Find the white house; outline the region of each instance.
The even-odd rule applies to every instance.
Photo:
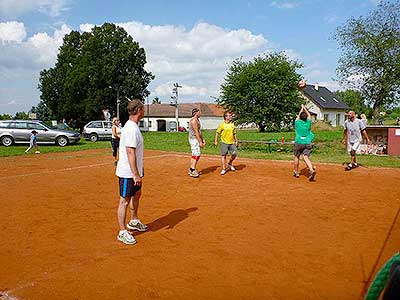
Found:
[[[345,119],[345,113],[349,109],[348,105],[326,88],[317,84],[315,85],[307,85],[301,89],[302,96],[306,99],[306,106],[312,115],[315,120],[323,120],[328,122],[335,127],[339,126],[343,126]]]
[[[179,127],[182,127],[188,130],[189,124],[191,117],[191,112],[193,108],[199,108],[201,112],[200,122],[201,122],[202,129],[216,129],[223,120],[223,116],[224,112],[223,108],[216,104],[210,103],[183,103],[178,105]],[[176,131],[177,127],[175,115],[175,106],[167,104],[150,104],[145,106],[145,114],[139,125],[140,128],[145,131]]]

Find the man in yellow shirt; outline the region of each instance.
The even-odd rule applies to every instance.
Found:
[[[238,143],[235,126],[232,122],[232,114],[228,112],[224,114],[224,122],[220,124],[216,131],[215,140],[215,145],[218,145],[218,138],[220,134],[221,140],[220,146],[222,166],[221,175],[223,175],[227,172],[226,165],[226,157],[229,151],[231,156],[229,161],[228,166],[231,171],[236,171],[232,164],[237,156],[237,145]]]

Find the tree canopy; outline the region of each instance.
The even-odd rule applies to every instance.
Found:
[[[372,116],[373,112],[371,108],[367,105],[366,104],[364,96],[362,95],[360,91],[348,89],[347,90],[341,91],[336,91],[335,94],[349,106],[349,108],[356,112],[358,114],[365,113],[370,119]]]
[[[350,87],[360,90],[367,102],[373,105],[374,114],[376,117],[381,109],[391,107],[398,103],[400,96],[400,0],[393,1],[395,2],[383,1],[366,17],[351,18],[342,26],[338,27],[335,37],[342,52],[337,70],[340,81]]]
[[[257,57],[252,61],[248,62],[238,59],[233,62],[225,78],[225,82],[221,85],[221,96],[218,101],[218,103],[236,115],[235,120],[239,123],[256,123],[259,127],[260,131],[269,130],[267,131],[280,130],[284,127],[290,127],[296,114],[298,111],[303,100],[299,93],[297,85],[301,77],[296,71],[303,66],[299,62],[290,60],[283,54],[277,53]]]
[[[39,87],[41,94],[41,100],[50,113],[51,117],[60,120],[64,118],[68,121],[72,121],[74,127],[81,127],[89,120],[101,118],[103,109],[109,109],[112,116],[116,114],[117,93],[121,102],[121,118],[128,118],[125,108],[129,98],[138,98],[142,99],[149,94],[147,87],[154,76],[145,70],[146,58],[145,50],[135,41],[127,33],[124,29],[113,24],[106,23],[99,27],[94,27],[91,32],[86,32],[81,34],[76,30],[65,36],[57,58],[57,62],[53,68],[42,70],[40,74]]]

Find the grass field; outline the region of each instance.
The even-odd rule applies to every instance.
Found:
[[[315,131],[315,146],[313,150],[312,159],[315,162],[337,163],[341,164],[348,161],[349,157],[340,141],[343,135],[342,130]],[[190,150],[187,140],[187,133],[181,132],[177,133],[173,132],[144,132],[145,149],[175,152],[189,152]],[[260,159],[287,160],[292,160],[293,147],[290,145],[277,145],[271,146],[271,152],[268,152],[267,145],[254,145],[239,148],[240,157],[244,157]],[[82,139],[79,143],[63,147],[43,145],[39,147],[42,153],[55,152],[79,151],[83,150],[107,148],[111,148],[110,141],[99,141],[95,143]],[[268,141],[273,140],[279,141],[284,137],[286,141],[292,141],[295,136],[294,132],[274,133],[260,133],[256,131],[243,130],[238,132],[238,138],[242,140]],[[358,156],[359,163],[370,166],[393,167],[400,167],[400,157],[380,156],[371,156],[362,155]],[[219,151],[218,147],[214,145],[215,130],[207,130],[203,132],[207,144],[202,153],[207,154],[218,155]],[[24,151],[27,145],[19,145],[15,146],[7,147],[0,146],[0,157],[11,156],[24,155]],[[28,155],[34,155],[33,151]]]

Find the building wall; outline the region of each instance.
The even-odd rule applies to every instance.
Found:
[[[166,127],[166,131],[172,131],[176,128],[175,124],[176,119],[171,117],[172,118],[158,117],[159,118],[149,117],[151,118],[144,117],[139,125],[144,125],[140,126],[141,130],[146,131],[158,131],[158,125],[157,120],[161,120],[165,121]],[[202,129],[216,129],[221,122],[223,122],[223,117],[200,117],[200,121]],[[190,118],[179,118],[179,127],[184,127],[187,131],[189,128]],[[150,122],[150,127],[149,125]]]
[[[319,120],[325,120],[329,122],[333,127],[342,126],[344,125],[345,119],[345,111],[344,109],[338,110],[340,109],[323,109],[318,106],[313,102],[308,99],[307,99],[306,103],[306,107],[308,110],[313,112],[317,114],[316,119]],[[337,121],[337,117],[339,117],[338,124]]]

